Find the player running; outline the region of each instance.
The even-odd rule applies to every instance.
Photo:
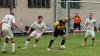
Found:
[[[2,31],[5,38],[5,41],[3,45],[2,52],[2,53],[6,53],[7,51],[6,50],[7,44],[9,40],[10,39],[12,43],[12,53],[15,53],[15,42],[14,37],[12,32],[11,27],[14,26],[19,30],[20,30],[16,24],[15,25],[15,20],[14,13],[11,12],[10,14],[6,15],[5,16],[0,24],[1,26],[2,24]]]
[[[65,29],[65,25],[67,22],[67,20],[59,20],[54,23],[54,29],[55,27],[54,32],[52,39],[51,39],[48,47],[47,50],[50,50],[50,48],[57,36],[58,37],[59,35],[62,36],[62,38],[63,38],[61,43],[61,47],[65,47],[65,44],[64,46],[66,39],[66,34]]]
[[[92,35],[93,46],[95,47],[96,46],[95,41],[95,36],[94,25],[97,29],[97,32],[99,32],[99,30],[96,24],[96,19],[93,18],[93,14],[91,13],[90,12],[89,17],[87,20],[86,18],[85,25],[86,30],[85,37],[83,45],[86,46],[87,45],[86,41],[87,43],[87,39],[90,33],[91,37]]]
[[[43,33],[44,32],[45,32],[47,28],[45,22],[44,24],[43,17],[42,16],[38,16],[38,20],[34,22],[33,23],[29,28],[28,33],[29,34],[32,27],[34,27],[35,30],[28,36],[26,41],[25,44],[24,48],[22,49],[28,48],[29,40],[30,42],[31,37],[35,37],[35,42],[34,47],[36,47],[38,42],[41,37]]]

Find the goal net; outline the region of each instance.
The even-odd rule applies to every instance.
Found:
[[[67,27],[68,25],[68,30],[73,29],[73,20],[71,20],[73,17],[73,15],[74,17],[77,12],[81,18],[82,23],[81,21],[81,26],[83,29],[84,22],[86,18],[87,20],[89,13],[93,13],[93,17],[97,20],[98,27],[100,24],[100,19],[99,21],[100,15],[99,16],[100,12],[100,8],[99,5],[100,7],[100,2],[90,1],[69,1],[63,0],[59,0],[58,2],[57,0],[56,9],[56,20],[60,19],[64,19],[66,16],[69,20],[68,23]]]

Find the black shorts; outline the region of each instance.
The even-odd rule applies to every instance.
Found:
[[[58,37],[60,35],[61,36],[66,34],[65,28],[64,30],[61,30],[55,29],[53,36],[56,37]]]
[[[78,24],[74,23],[74,29],[76,29],[78,27],[80,31],[81,27],[80,23]]]

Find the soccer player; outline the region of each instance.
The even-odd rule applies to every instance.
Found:
[[[64,46],[66,39],[66,34],[65,29],[65,25],[67,22],[67,20],[59,20],[54,23],[54,29],[55,27],[54,32],[52,39],[51,39],[48,47],[47,50],[50,50],[50,48],[54,41],[59,35],[63,37],[61,38],[63,38],[61,43],[61,47],[65,47],[65,44]]]
[[[86,30],[85,37],[83,45],[86,46],[87,45],[86,41],[87,43],[87,38],[90,34],[92,36],[93,46],[95,47],[96,46],[95,41],[95,36],[94,25],[97,29],[97,32],[99,32],[99,30],[96,24],[96,19],[93,18],[93,13],[91,13],[90,12],[89,17],[87,20],[86,18],[85,25]]]
[[[78,28],[81,35],[82,35],[81,27],[80,22],[81,24],[81,19],[79,15],[78,14],[77,12],[76,15],[72,18],[74,23],[74,36],[76,36],[76,28]]]
[[[28,36],[26,41],[25,44],[24,48],[22,49],[28,48],[29,40],[30,42],[31,37],[35,37],[35,42],[34,46],[36,49],[37,44],[43,33],[44,32],[45,32],[47,28],[45,22],[43,21],[43,17],[42,16],[38,16],[38,20],[34,21],[30,27],[29,28],[28,32],[29,34],[31,29],[33,26],[35,30]]]
[[[9,40],[10,39],[12,43],[12,53],[15,53],[15,42],[14,37],[12,32],[11,27],[14,26],[19,30],[20,30],[18,26],[15,24],[15,20],[14,13],[11,12],[10,14],[6,15],[5,16],[2,21],[1,23],[0,21],[0,25],[2,25],[2,31],[5,38],[5,41],[3,45],[2,52],[2,53],[6,53],[7,51],[6,50],[7,44]]]

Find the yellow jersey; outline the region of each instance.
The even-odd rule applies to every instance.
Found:
[[[62,24],[58,21],[57,20],[54,24],[54,27],[59,30],[64,30],[65,28],[65,24]]]

